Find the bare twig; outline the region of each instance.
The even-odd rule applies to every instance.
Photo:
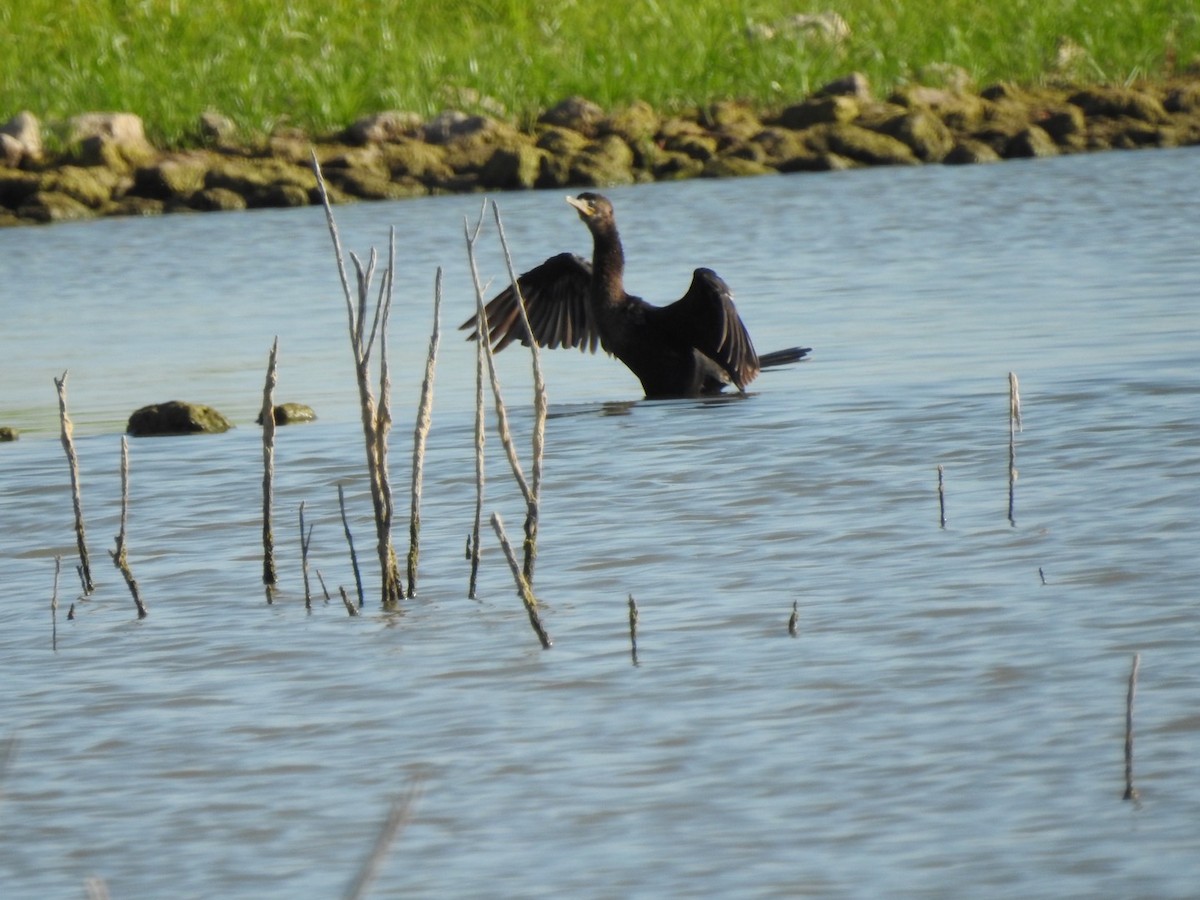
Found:
[[[339,587],[339,591],[345,607],[348,613],[351,617],[355,617],[359,615],[358,609],[350,599],[344,587]]]
[[[1015,486],[1018,476],[1015,459],[1016,433],[1022,429],[1021,414],[1021,405],[1018,380],[1014,372],[1009,372],[1009,393],[1009,473],[1008,516],[1011,525],[1015,527]]]
[[[937,487],[939,504],[940,522],[940,527],[945,529],[946,525],[945,499],[944,482],[944,467],[940,463],[937,467]]]
[[[537,341],[531,337],[528,342],[531,352],[534,392],[534,425],[532,437],[532,482],[530,486],[530,495],[527,499],[527,515],[525,523],[524,558],[524,573],[526,580],[532,583],[536,552],[545,437],[545,428],[548,411],[546,388],[541,369]],[[526,306],[505,234],[498,205],[493,201],[492,208],[510,280],[517,299],[517,304],[525,334],[532,336],[533,332],[529,322]]]
[[[261,408],[263,455],[263,522],[262,527],[263,555],[263,582],[269,589],[277,583],[274,553],[272,522],[274,463],[274,443],[276,428],[274,413],[273,393],[277,383],[278,336],[276,335],[269,356]]]
[[[306,609],[311,609],[311,597],[310,582],[308,570],[308,559],[311,542],[313,525],[305,528],[304,512],[305,504],[302,500],[298,513],[299,521],[299,531],[301,543],[301,558],[305,603]]]
[[[416,589],[419,552],[420,510],[423,477],[424,457],[431,424],[431,412],[438,347],[440,338],[440,313],[442,298],[442,271],[439,266],[436,274],[435,287],[434,318],[414,435],[412,486],[412,498],[410,514],[410,545],[407,568],[408,584],[408,597],[414,597]]]
[[[634,666],[639,666],[637,646],[637,632],[639,620],[639,611],[635,600],[632,594],[628,594],[628,612],[631,649],[631,661]]]
[[[57,619],[58,597],[58,588],[61,569],[61,555],[55,555],[55,571],[54,575],[52,597],[50,607],[52,615],[52,650],[56,651],[57,647]]]
[[[1133,784],[1133,756],[1134,738],[1133,715],[1138,673],[1140,665],[1140,654],[1134,653],[1128,684],[1126,706],[1126,728],[1124,752],[1125,760],[1125,791],[1123,796],[1124,800],[1136,802],[1140,797]]]
[[[148,611],[140,596],[140,590],[128,563],[127,550],[126,530],[129,499],[129,475],[128,442],[126,437],[122,435],[121,450],[121,467],[122,499],[120,519],[120,531],[116,538],[116,549],[110,553],[115,566],[121,573],[130,591],[136,607],[139,619],[147,617]]]
[[[375,843],[345,895],[348,900],[358,900],[366,896],[389,852],[392,843],[411,820],[413,808],[420,795],[420,782],[411,781],[405,793],[393,801],[388,814],[378,833]]]
[[[353,540],[346,512],[343,486],[339,483],[338,488],[339,507],[344,530],[349,549],[350,559],[355,579],[359,607],[363,607],[364,599],[364,589]]]
[[[482,549],[480,541],[485,482],[485,439],[486,425],[484,377],[489,349],[487,340],[488,328],[482,288],[480,284],[474,256],[474,247],[483,225],[485,204],[473,231],[463,221],[469,259],[476,289],[477,310],[475,339],[476,343],[476,371],[475,458],[476,494],[473,527],[467,539],[467,559],[471,562],[468,592],[469,599],[477,599],[477,581]]]
[[[403,584],[392,538],[393,508],[388,467],[388,437],[392,422],[390,411],[390,382],[387,354],[387,325],[391,305],[395,260],[395,229],[390,232],[388,268],[383,273],[369,337],[365,332],[368,299],[376,263],[376,254],[373,248],[365,266],[355,254],[350,254],[356,270],[357,286],[357,305],[350,289],[340,240],[320,166],[313,151],[312,162],[323,204],[345,297],[349,331],[358,387],[367,466],[376,527],[377,549],[380,564],[382,604],[389,609],[404,598]],[[380,380],[378,405],[371,387],[370,355],[378,337],[380,353]]]
[[[513,575],[520,596],[527,612],[530,623],[544,649],[550,649],[552,642],[540,618],[537,601],[530,586],[522,573],[515,555],[504,531],[502,520],[496,512],[491,515],[491,523],[500,543]]]
[[[84,595],[89,595],[94,589],[90,568],[83,517],[78,459],[73,442],[73,425],[67,413],[66,386],[68,372],[64,371],[62,377],[54,379],[59,401],[61,432],[61,441],[69,464],[75,520],[75,527],[78,551],[80,556],[80,577]]]
[[[315,571],[324,595],[325,602],[329,603],[331,599],[331,596],[322,576],[320,569],[316,569]]]
[[[796,637],[798,632],[798,601],[794,601],[791,613],[788,622],[788,632],[791,637]]]

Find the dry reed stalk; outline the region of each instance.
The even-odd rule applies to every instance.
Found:
[[[320,569],[316,569],[315,572],[318,580],[323,592],[326,605],[331,601],[331,596],[322,576]]]
[[[424,458],[431,422],[431,413],[437,356],[440,337],[440,313],[442,298],[442,269],[438,267],[435,281],[434,318],[414,433],[412,492],[410,515],[410,546],[407,562],[408,598],[415,597],[419,554],[420,508],[423,480]]]
[[[75,521],[75,528],[78,550],[80,557],[79,575],[84,596],[90,595],[94,589],[90,568],[89,556],[86,544],[86,536],[83,518],[78,460],[73,441],[73,425],[67,413],[66,386],[68,372],[64,371],[63,377],[53,379],[57,390],[60,412],[61,440],[69,465]]]
[[[383,272],[373,314],[370,332],[366,331],[367,310],[377,258],[373,248],[365,265],[355,253],[349,253],[356,269],[357,303],[351,290],[340,239],[323,176],[314,150],[311,160],[325,212],[346,305],[349,331],[358,387],[367,466],[376,528],[378,554],[381,572],[381,597],[384,608],[392,608],[404,598],[404,590],[392,536],[394,510],[388,470],[388,437],[392,422],[390,411],[390,384],[387,348],[387,334],[395,267],[395,228],[390,231],[388,266]],[[379,399],[377,404],[371,385],[370,357],[378,337],[380,366]]]
[[[1022,431],[1021,412],[1021,406],[1018,379],[1014,372],[1009,372],[1009,473],[1008,516],[1011,525],[1015,527],[1015,486],[1018,475],[1015,458],[1015,444],[1017,432]]]
[[[524,558],[524,576],[532,584],[536,553],[545,438],[545,428],[548,412],[546,388],[541,368],[537,340],[529,339],[531,355],[534,389],[534,425],[532,437],[532,472],[531,497],[527,503],[527,515],[525,523]],[[517,304],[525,334],[532,335],[525,303],[506,237],[498,205],[493,201],[492,208],[510,280],[517,298]]]
[[[528,615],[530,623],[544,649],[550,649],[552,642],[540,618],[537,601],[528,582],[524,577],[515,555],[504,531],[502,520],[496,512],[491,515],[491,523],[510,567],[520,595]]]
[[[798,633],[798,601],[794,601],[791,613],[788,622],[788,632],[791,637],[796,637]]]
[[[486,354],[490,349],[486,337],[488,330],[483,300],[483,289],[479,284],[477,271],[474,261],[474,248],[483,224],[485,204],[473,232],[468,229],[464,220],[469,261],[475,281],[478,309],[475,334],[476,348],[476,393],[474,438],[475,448],[476,497],[472,532],[467,537],[467,558],[470,562],[468,599],[477,599],[477,579],[482,550],[480,538],[485,485],[485,444],[486,422],[484,378],[487,365]]]
[[[136,607],[139,619],[146,618],[148,611],[140,596],[139,587],[128,564],[126,534],[129,500],[129,473],[128,442],[126,437],[122,435],[121,448],[121,475],[122,497],[120,517],[120,530],[115,543],[116,549],[110,553],[115,566],[121,573],[130,591]]]
[[[944,480],[944,466],[939,464],[937,467],[937,486],[939,505],[939,511],[940,527],[944,529],[946,526],[945,501]]]
[[[345,536],[348,544],[351,563],[356,585],[358,601],[358,606],[362,608],[364,601],[364,592],[360,569],[358,564],[356,552],[346,512],[343,486],[339,484],[338,489],[339,508]]]
[[[278,583],[275,564],[272,519],[274,471],[274,444],[276,429],[274,414],[274,390],[277,384],[278,335],[276,336],[269,354],[261,409],[263,456],[263,521],[262,525],[263,559],[263,583],[270,589]]]
[[[55,570],[53,584],[52,597],[50,607],[52,615],[52,650],[56,651],[57,647],[57,619],[58,597],[58,588],[61,569],[61,555],[55,555]]]
[[[1126,726],[1124,752],[1125,766],[1125,788],[1123,799],[1136,802],[1140,798],[1133,784],[1133,753],[1134,739],[1133,714],[1138,674],[1140,665],[1140,654],[1134,653],[1128,684],[1126,704]]]
[[[631,649],[631,661],[634,666],[639,666],[637,647],[637,631],[639,620],[639,611],[635,600],[632,594],[628,594],[628,610],[629,626]]]
[[[348,613],[351,617],[355,617],[359,615],[358,610],[350,599],[344,587],[339,586],[339,591],[345,607]]]
[[[420,794],[420,782],[411,780],[405,793],[394,800],[382,825],[372,848],[345,894],[346,900],[359,900],[367,895],[371,885],[375,881],[380,867],[386,858],[393,842],[412,818],[412,809]]]
[[[311,594],[308,567],[308,559],[311,542],[313,525],[305,529],[304,511],[305,503],[301,502],[298,513],[299,521],[299,531],[301,542],[301,561],[305,603],[306,609],[311,610]]]

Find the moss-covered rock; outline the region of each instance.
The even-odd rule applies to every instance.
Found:
[[[289,402],[273,406],[273,415],[274,423],[278,426],[307,423],[316,420],[316,413],[309,405],[293,402]],[[263,417],[261,411],[255,420],[260,427],[263,423]]]
[[[855,121],[859,116],[862,108],[859,100],[852,96],[841,94],[815,97],[785,108],[778,117],[777,124],[783,127],[796,130],[802,130],[819,124],[846,123]]]
[[[189,202],[191,207],[199,211],[228,211],[243,210],[247,208],[247,201],[242,195],[233,190],[222,187],[214,187],[212,188],[204,188],[191,195]]]
[[[1030,125],[1013,136],[1006,147],[1003,156],[1007,158],[1041,158],[1059,155],[1059,148],[1047,132],[1036,125]]]
[[[637,101],[629,106],[615,112],[604,119],[598,127],[599,132],[616,134],[632,146],[644,141],[652,141],[660,127],[661,117],[649,104],[643,101]]]
[[[999,162],[1002,157],[988,144],[981,141],[969,139],[962,139],[957,141],[952,149],[943,159],[942,163],[957,165]]]
[[[591,186],[601,186],[634,183],[633,169],[634,156],[630,147],[619,137],[614,134],[609,134],[589,143],[571,162],[569,177],[571,184]]]
[[[138,168],[134,174],[134,182],[131,192],[137,196],[162,200],[186,200],[204,187],[205,178],[211,161],[206,154],[184,154],[161,159],[149,165]]]
[[[538,124],[570,129],[590,138],[595,137],[599,134],[601,124],[607,119],[601,107],[584,97],[573,96],[565,99],[541,114],[538,119]]]
[[[15,210],[28,201],[41,188],[41,178],[36,173],[13,169],[0,168],[0,206]]]
[[[10,426],[0,426],[0,443],[16,441],[19,436],[19,432],[17,429]]]
[[[46,173],[42,180],[42,190],[63,194],[93,209],[100,209],[109,203],[121,177],[115,172],[107,168],[93,167],[88,168],[68,165]]]
[[[815,127],[810,136],[810,144],[859,164],[872,165],[914,165],[919,162],[912,150],[905,144],[893,137],[851,124],[836,124]]]
[[[445,150],[440,146],[428,144],[422,141],[410,139],[405,139],[381,146],[379,155],[395,180],[406,177],[415,179],[427,185],[442,183],[453,176],[453,171],[447,161]]]
[[[922,162],[933,163],[940,162],[954,147],[954,137],[949,127],[929,110],[917,109],[886,122],[881,130],[905,144]]]
[[[700,176],[711,178],[741,177],[771,174],[777,174],[775,169],[759,161],[732,155],[727,155],[711,159],[704,163],[700,172]]]
[[[198,433],[222,433],[233,427],[229,419],[210,406],[180,401],[169,402],[145,406],[132,413],[127,424],[127,433],[135,437],[191,434]]]
[[[39,190],[32,195],[18,208],[17,213],[20,218],[42,223],[73,221],[90,218],[96,214],[93,210],[73,197],[60,192]]]
[[[496,148],[480,173],[480,184],[486,188],[505,190],[522,189],[531,189],[537,184],[541,171],[542,160],[545,155],[544,151],[531,144],[519,144],[515,146]]]
[[[1081,109],[1086,116],[1125,117],[1151,123],[1161,123],[1167,120],[1167,114],[1161,102],[1151,94],[1130,88],[1095,86],[1076,92],[1069,97],[1068,101]]]
[[[223,188],[241,195],[249,207],[273,207],[306,205],[316,190],[316,178],[310,168],[270,158],[250,160],[219,157],[205,175],[204,189]]]

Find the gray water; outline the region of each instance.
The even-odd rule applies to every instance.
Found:
[[[0,741],[14,740],[0,783],[0,894],[16,898],[78,897],[88,877],[104,878],[112,897],[326,897],[342,893],[367,855],[392,802],[416,785],[411,818],[384,862],[372,896],[1191,897],[1200,883],[1200,615],[1200,305],[1200,155],[1194,148],[963,168],[857,172],[613,189],[634,290],[659,303],[680,295],[694,265],[711,265],[731,283],[759,350],[812,345],[811,362],[763,375],[744,400],[641,402],[635,379],[615,361],[562,351],[544,356],[551,406],[536,588],[554,648],[541,651],[489,531],[478,602],[467,599],[463,544],[473,516],[473,351],[452,328],[472,311],[462,232],[478,196],[338,208],[343,240],[363,254],[395,225],[400,273],[391,341],[396,415],[391,468],[406,511],[411,425],[432,317],[434,268],[445,267],[444,325],[424,494],[419,597],[381,613],[343,301],[321,213],[310,209],[100,222],[0,232],[0,422],[23,429],[21,441],[0,447]],[[214,404],[240,424],[224,436],[131,441],[130,562],[151,612],[142,622],[107,554],[119,525],[119,433],[133,408],[175,397]],[[278,399],[311,403],[319,422],[278,432],[276,514],[281,587],[269,604],[260,583],[261,444],[254,424],[271,340],[281,344]],[[518,268],[565,249],[587,252],[588,234],[557,193],[498,197]],[[305,611],[296,513],[302,501],[313,530],[311,569],[354,592],[337,506],[337,485],[344,484],[368,593],[361,618],[320,593]],[[78,601],[71,504],[52,379],[68,369],[96,593]],[[529,358],[514,348],[498,358],[519,442],[528,446]],[[1133,653],[1140,653],[1134,772],[1140,803],[1122,801],[1126,685]],[[491,434],[488,503],[517,535],[524,509]],[[1017,478],[1009,521],[1008,372],[1020,376],[1024,429],[1016,435]],[[499,286],[504,266],[490,227],[480,266]],[[627,596],[640,606],[637,667],[630,660]],[[49,612],[56,554],[64,557],[56,630]],[[939,527],[936,466],[944,466],[947,524]]]

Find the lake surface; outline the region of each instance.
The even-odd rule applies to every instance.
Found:
[[[452,197],[336,209],[344,243],[363,254],[396,227],[398,284],[391,336],[395,413],[391,463],[399,510],[407,513],[412,424],[430,329],[435,267],[445,267],[443,333],[425,481],[419,594],[396,612],[381,612],[345,308],[321,211],[313,209],[109,221],[0,232],[0,422],[23,429],[21,441],[0,446],[0,746],[12,740],[0,783],[0,894],[15,898],[79,897],[88,878],[103,878],[112,897],[319,897],[341,895],[368,854],[392,802],[416,785],[410,820],[381,866],[373,897],[1193,897],[1200,882],[1200,214],[1200,149],[958,167],[881,170],[613,189],[634,291],[660,303],[681,295],[695,265],[711,265],[730,282],[759,350],[811,345],[811,361],[761,376],[746,399],[647,403],[621,364],[564,350],[543,355],[551,403],[536,589],[554,648],[540,650],[487,526],[478,602],[467,599],[463,545],[473,517],[474,351],[454,329],[474,308],[462,232],[482,198]],[[173,398],[212,403],[240,425],[223,436],[131,440],[130,562],[150,611],[142,621],[108,555],[118,528],[120,432],[133,408]],[[275,516],[280,587],[269,604],[261,579],[261,441],[254,421],[273,337],[281,343],[277,399],[311,403],[320,420],[278,432]],[[565,249],[588,253],[588,234],[557,192],[498,197],[518,268]],[[66,370],[96,593],[78,600],[71,502],[52,379]],[[531,423],[528,355],[514,347],[497,359],[522,452]],[[524,509],[491,431],[487,504],[518,537]],[[355,589],[336,501],[343,484],[368,596],[361,617],[348,617],[335,588]],[[1134,772],[1140,803],[1123,802],[1125,701],[1132,654],[1140,652]],[[336,598],[304,607],[297,511],[313,526],[311,562]],[[1024,429],[1016,435],[1017,478],[1009,521],[1008,372],[1019,375]],[[497,290],[505,274],[490,218],[480,265]],[[631,664],[627,598],[639,604],[638,666]],[[55,555],[63,556],[56,629],[50,611]],[[944,466],[946,526],[940,527],[936,466]]]

